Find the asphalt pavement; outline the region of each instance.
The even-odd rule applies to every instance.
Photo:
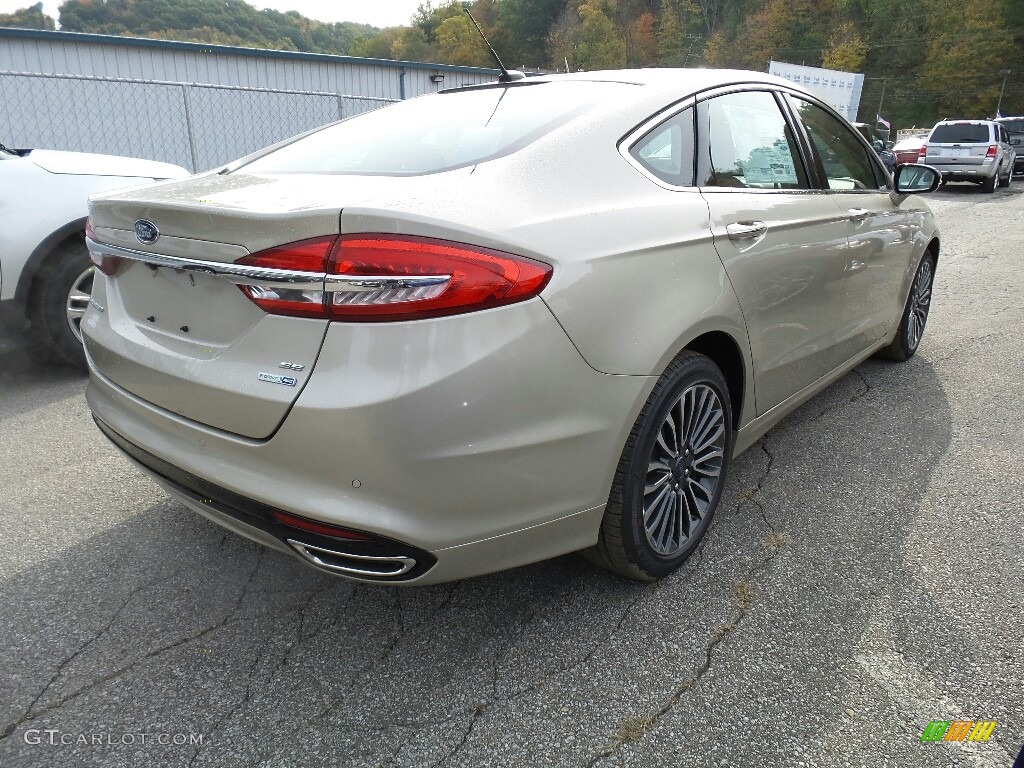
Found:
[[[1024,741],[1024,180],[1014,186],[990,195],[973,186],[951,185],[929,198],[943,233],[932,312],[919,354],[905,365],[869,360],[796,412],[736,461],[716,520],[700,551],[672,576],[655,586],[624,581],[573,556],[449,585],[408,590],[359,585],[328,577],[222,530],[172,501],[114,450],[89,419],[81,374],[47,364],[8,313],[0,323],[0,766],[261,766],[779,766],[1010,767]],[[933,720],[997,721],[989,742],[921,742],[921,732]]]

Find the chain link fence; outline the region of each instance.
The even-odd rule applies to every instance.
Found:
[[[0,72],[0,143],[12,147],[30,147],[121,155],[169,162],[199,173],[304,131],[393,103],[393,99],[319,92],[275,90],[246,87],[66,75]]]

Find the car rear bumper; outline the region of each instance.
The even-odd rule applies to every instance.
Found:
[[[371,556],[415,559],[417,566],[393,577],[364,576],[317,566],[352,578],[422,584],[453,580],[536,561],[593,545],[622,446],[654,378],[600,374],[585,363],[542,301],[536,300],[491,311],[408,323],[331,325],[310,380],[277,433],[262,441],[244,438],[192,422],[146,402],[117,386],[93,368],[86,399],[106,434],[174,496],[208,518],[247,537],[311,562],[272,517],[272,509],[369,534],[378,545]],[[330,540],[306,539],[313,546],[327,546]]]
[[[972,181],[979,182],[993,177],[998,167],[991,160],[981,163],[942,162],[943,160],[930,157],[923,162],[936,168],[941,174],[944,181]]]

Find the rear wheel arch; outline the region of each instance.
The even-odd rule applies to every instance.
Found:
[[[722,331],[709,331],[688,342],[682,351],[693,351],[708,357],[721,371],[727,383],[732,413],[733,429],[737,431],[742,423],[742,413],[746,384],[746,367],[740,346],[732,336]]]

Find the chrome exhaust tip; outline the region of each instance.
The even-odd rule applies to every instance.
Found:
[[[342,551],[338,549],[315,545],[289,538],[285,541],[305,560],[313,566],[335,573],[361,578],[375,579],[400,577],[411,571],[417,564],[416,559],[406,556],[375,556]]]

